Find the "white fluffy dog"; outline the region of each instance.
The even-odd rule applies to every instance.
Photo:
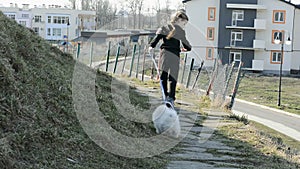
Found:
[[[168,103],[161,105],[155,109],[155,110],[152,115],[152,120],[156,129],[156,132],[159,134],[165,132],[170,136],[177,138],[179,137],[180,133],[180,128],[179,117],[173,107],[169,105],[168,106]]]

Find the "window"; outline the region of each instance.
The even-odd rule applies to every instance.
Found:
[[[22,18],[29,18],[29,14],[22,14]]]
[[[237,31],[235,30],[231,32],[231,46],[235,46],[236,45],[236,41],[242,41],[243,39],[243,32],[241,31]]]
[[[281,51],[272,51],[271,54],[271,59],[270,59],[272,64],[280,64],[281,60],[282,59],[283,59]]]
[[[53,23],[58,24],[67,24],[69,19],[69,17],[61,16],[53,16]]]
[[[34,22],[41,22],[41,16],[34,16]]]
[[[244,11],[242,10],[233,10],[232,13],[232,26],[237,26],[237,21],[243,21],[244,19]]]
[[[8,14],[7,17],[13,19],[15,19],[15,14]]]
[[[207,30],[207,40],[214,40],[214,29],[215,31],[214,27],[208,27]]]
[[[232,31],[231,34],[231,39],[237,41],[242,41],[243,39],[243,32],[241,31]]]
[[[213,55],[213,51],[214,51],[212,47],[208,47],[207,49],[206,47],[206,59],[209,60],[213,60],[214,59]]]
[[[279,39],[281,42],[279,43],[282,43],[282,39],[284,38],[283,35],[283,31],[279,30],[272,30],[272,41],[273,45],[275,42],[274,41],[275,39]]]
[[[33,27],[34,32],[37,34],[39,34],[39,27]]]
[[[47,28],[47,36],[51,36],[51,29],[49,28]]]
[[[26,21],[19,21],[19,24],[24,26],[28,25],[26,23]]]
[[[79,36],[79,30],[77,28],[75,31],[75,36]]]
[[[59,17],[55,16],[53,18],[53,23],[58,23],[58,18]]]
[[[208,10],[208,20],[211,21],[215,21],[216,8],[214,7],[209,7]]]
[[[237,61],[241,61],[242,55],[241,51],[230,51],[230,62]]]
[[[284,24],[285,22],[286,15],[286,11],[282,10],[274,10],[273,13],[273,23]]]
[[[61,36],[62,35],[61,32],[61,28],[53,28],[52,32],[53,30],[52,35],[55,36]]]
[[[51,23],[51,16],[48,16],[48,23]]]

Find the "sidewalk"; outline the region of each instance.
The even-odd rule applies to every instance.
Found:
[[[269,152],[273,148],[272,143],[268,142],[266,137],[260,137],[253,132],[247,133],[251,130],[251,126],[247,125],[240,126],[234,121],[228,119],[228,114],[217,110],[207,109],[204,114],[199,114],[199,100],[191,99],[192,95],[184,92],[175,102],[175,107],[179,115],[182,134],[181,135],[182,140],[180,142],[175,148],[175,150],[170,150],[167,155],[171,157],[167,165],[167,169],[227,169],[250,168],[272,168],[276,167],[281,168],[298,168],[298,163],[294,163],[289,161],[292,156],[291,154],[285,154],[288,156],[283,157],[257,151],[261,146],[265,147]],[[158,88],[148,87],[141,85],[135,85],[136,91],[144,95],[149,96],[149,103],[153,106],[157,106],[161,104],[161,96]],[[225,128],[225,132],[238,132],[241,138],[228,137],[227,134],[220,133],[219,130],[223,125]],[[257,147],[242,140],[249,135],[250,139],[254,139],[259,142]],[[197,119],[193,122],[189,119]],[[226,127],[234,127],[231,129]]]
[[[241,162],[244,160],[243,153],[235,148],[227,145],[222,142],[225,141],[221,138],[215,137],[215,131],[219,129],[216,128],[228,124],[222,120],[226,117],[226,113],[217,111],[206,110],[207,116],[202,115],[197,112],[192,111],[189,109],[193,108],[197,109],[197,105],[187,102],[180,100],[176,100],[175,104],[177,112],[179,113],[179,116],[182,133],[188,133],[185,135],[181,135],[182,139],[180,143],[177,147],[179,150],[175,153],[169,155],[172,157],[170,162],[167,166],[167,169],[233,169],[255,167],[251,164],[242,164]],[[160,97],[158,90],[140,86],[135,86],[137,91],[142,94],[151,97],[150,104],[156,105],[161,104]],[[190,119],[195,119],[196,122],[192,123]],[[203,121],[200,125],[197,121]]]

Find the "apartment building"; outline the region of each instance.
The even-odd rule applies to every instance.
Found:
[[[45,5],[39,6],[34,6],[34,8],[29,8],[29,4],[23,4],[22,8],[20,8],[16,5],[11,3],[9,7],[0,7],[0,10],[8,17],[15,20],[20,24],[25,26],[34,30],[35,33],[39,35],[43,38],[50,41],[59,41],[67,39],[70,40],[80,37],[81,31],[92,30],[96,29],[96,11],[89,11],[75,10],[63,7],[56,5],[51,5],[47,6]]]
[[[243,68],[255,71],[262,71],[266,73],[279,73],[279,67],[282,62],[282,70],[284,74],[300,73],[300,32],[298,31],[300,27],[300,6],[292,4],[288,1],[280,0],[212,0],[208,1],[196,0],[182,0],[185,4],[186,10],[190,18],[190,24],[187,25],[187,35],[194,47],[190,55],[199,62],[203,60],[206,66],[212,66],[216,57],[219,60],[224,64],[229,64],[233,62],[243,62]],[[275,43],[278,39],[280,44]],[[291,44],[284,43],[289,41]]]

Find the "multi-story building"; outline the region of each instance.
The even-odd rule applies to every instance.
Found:
[[[88,30],[96,30],[96,12],[94,11],[72,10],[74,9],[65,8],[55,5],[51,5],[47,7],[44,5],[40,7],[29,8],[29,4],[23,4],[23,7],[21,8],[11,3],[10,7],[0,7],[0,10],[7,16],[12,19],[15,19],[18,23],[23,25],[34,30],[34,32],[42,37],[47,40],[54,41],[59,41],[67,39],[71,40],[77,38],[81,35],[81,31]]]
[[[288,1],[278,0],[212,0],[208,1],[196,0],[182,0],[185,4],[187,13],[190,18],[190,23],[187,27],[187,35],[194,48],[190,55],[196,59],[205,61],[206,66],[212,66],[215,58],[219,59],[224,64],[229,64],[234,61],[238,62],[242,61],[244,63],[243,67],[248,70],[261,71],[268,73],[278,73],[280,64],[282,64],[282,70],[284,74],[295,73],[300,73],[300,31],[296,31],[300,29],[300,6],[292,4]],[[291,45],[283,44],[291,39]],[[275,44],[276,39],[280,40],[280,44]]]

